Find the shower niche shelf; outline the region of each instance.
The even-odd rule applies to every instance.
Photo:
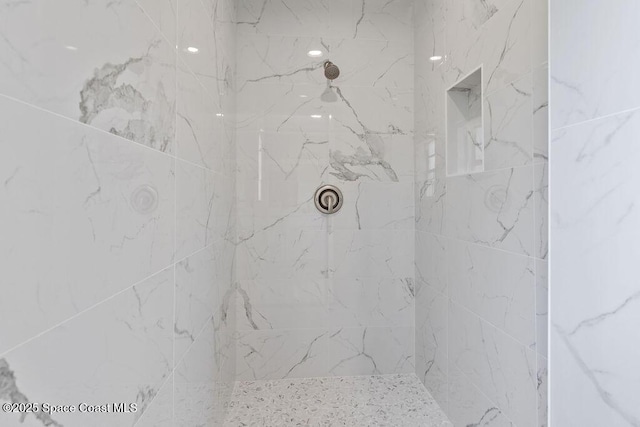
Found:
[[[483,111],[482,66],[447,90],[446,97],[446,157],[447,175],[451,176],[482,172],[484,168],[484,142]]]

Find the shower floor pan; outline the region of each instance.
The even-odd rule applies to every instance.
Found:
[[[438,405],[414,374],[400,375],[291,379],[268,381],[253,381],[236,383],[225,424],[226,427],[250,426],[267,426],[271,427],[288,426],[410,426],[431,427],[452,426]]]

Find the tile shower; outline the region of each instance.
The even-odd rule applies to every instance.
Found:
[[[235,230],[235,6],[233,1],[203,2],[199,0],[135,1],[6,1],[0,2],[0,172],[3,185],[0,191],[0,249],[7,293],[0,301],[0,401],[103,405],[110,402],[137,403],[138,411],[128,414],[64,413],[27,415],[23,423],[19,415],[0,411],[0,425],[107,426],[190,426],[220,423],[234,383],[233,299]]]
[[[237,138],[238,222],[237,377],[242,380],[269,379],[335,375],[368,375],[412,372],[414,367],[413,164],[413,55],[411,37],[411,1],[393,2],[385,9],[385,2],[371,2],[363,20],[360,2],[289,2],[285,9],[281,2],[241,1],[238,10],[238,97]],[[342,190],[346,201],[341,211],[327,217],[316,210],[312,197],[320,183],[334,184]],[[327,87],[321,65],[329,59],[341,69],[340,77],[333,82],[336,102],[324,102],[320,96]],[[319,60],[307,54],[318,50]]]
[[[416,174],[415,188],[416,218],[416,373],[455,425],[490,425],[545,426],[547,402],[547,182],[548,103],[547,98],[547,2],[538,0],[492,1],[487,2],[432,0],[415,4],[415,142]],[[482,66],[483,116],[483,169],[470,174],[452,174],[445,155],[451,134],[447,134],[445,110],[447,90]]]
[[[0,299],[0,401],[71,404],[137,403],[137,412],[123,414],[69,413],[20,415],[0,411],[0,426],[112,426],[289,425],[332,421],[340,425],[547,425],[547,272],[548,142],[547,1],[541,0],[204,0],[30,1],[0,0],[0,256],[11,297]],[[447,92],[478,69],[479,111],[474,109],[477,145],[469,152],[479,156],[472,171],[447,169],[447,146],[455,133],[447,129]],[[342,210],[329,216],[317,212],[312,195],[321,184],[335,184],[345,196]],[[340,77],[329,83],[322,73],[326,59],[340,67]]]

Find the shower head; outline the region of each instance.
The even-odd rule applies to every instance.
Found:
[[[335,80],[340,75],[340,71],[338,67],[330,61],[326,61],[324,64],[324,71],[325,77],[329,80]]]

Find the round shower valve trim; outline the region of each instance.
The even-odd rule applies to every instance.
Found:
[[[320,212],[326,214],[332,214],[338,212],[341,208],[343,204],[343,196],[341,191],[336,187],[332,185],[324,185],[317,189],[314,197],[315,205]]]

